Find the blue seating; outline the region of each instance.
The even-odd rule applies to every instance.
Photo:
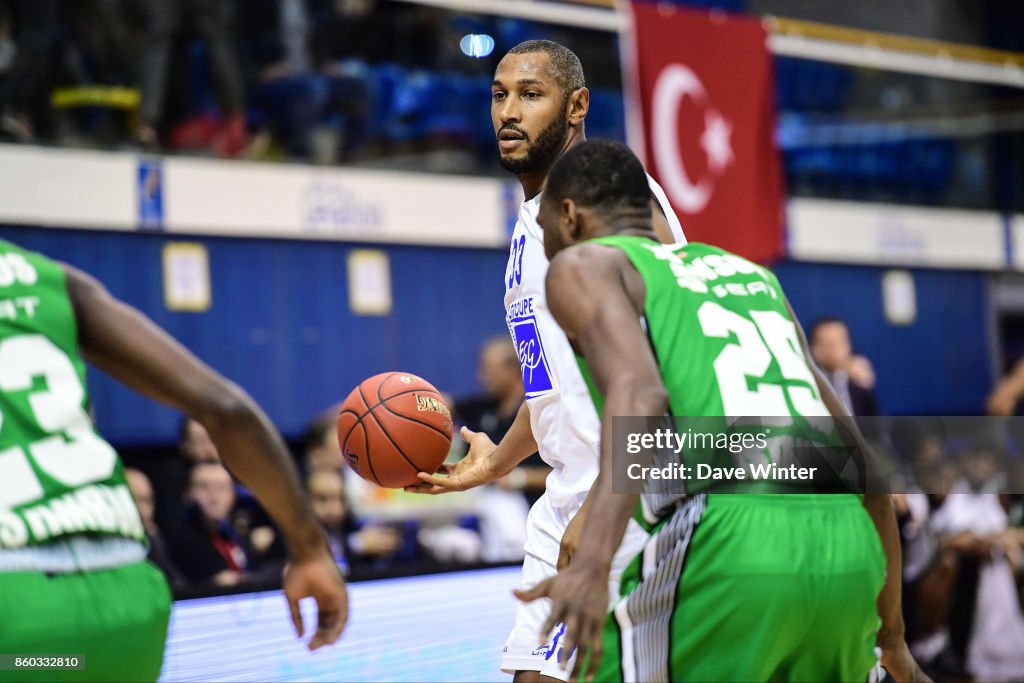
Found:
[[[613,139],[621,142],[625,142],[625,121],[622,96],[620,91],[597,87],[590,90],[590,109],[586,121],[586,128],[588,137]]]
[[[405,79],[405,70],[396,64],[382,63],[369,66],[369,79],[371,91],[371,113],[368,134],[371,140],[380,141],[386,140],[389,134],[389,127],[393,119],[398,116],[398,93]]]
[[[788,58],[776,59],[777,90],[780,112],[777,136],[787,179],[791,188],[827,196],[926,202],[936,200],[949,184],[957,149],[955,141],[885,124],[861,123],[846,120],[836,113],[842,110],[854,76],[845,67]],[[379,141],[412,142],[439,136],[459,140],[485,158],[495,153],[493,126],[490,120],[491,75],[406,69],[393,63],[361,66],[372,88],[371,137]],[[597,86],[591,90],[590,110],[587,119],[587,136],[625,140],[625,117],[621,91]],[[523,23],[509,20],[504,38],[511,40]]]
[[[853,74],[849,67],[786,57],[775,57],[775,66],[777,103],[781,111],[791,111],[827,113],[835,113],[842,109],[851,90],[853,82]]]
[[[187,50],[188,95],[187,110],[188,115],[201,115],[216,108],[216,101],[212,84],[208,51],[204,41],[197,39],[190,43]]]

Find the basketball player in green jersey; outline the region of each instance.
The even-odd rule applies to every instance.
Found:
[[[205,425],[229,469],[258,497],[279,525],[290,549],[283,588],[299,638],[304,634],[298,601],[311,595],[319,605],[319,625],[309,644],[310,650],[337,641],[348,617],[345,584],[299,485],[286,448],[268,419],[244,391],[215,373],[137,311],[114,299],[96,280],[78,271],[0,240],[0,616],[0,654],[27,656],[81,655],[81,670],[4,671],[0,680],[155,681],[161,671],[170,608],[170,593],[162,574],[146,561],[145,535],[117,454],[96,432],[89,414],[84,358],[133,389],[182,411]]]
[[[808,422],[799,417],[834,415],[861,448],[864,444],[838,400],[810,363],[806,345],[774,275],[755,264],[706,244],[660,245],[650,230],[649,193],[642,165],[624,145],[601,141],[582,143],[565,154],[549,174],[538,216],[551,264],[546,283],[550,310],[584,358],[603,401],[600,473],[579,549],[566,570],[517,596],[528,602],[546,596],[554,602],[544,634],[558,621],[566,625],[564,652],[583,644],[601,681],[867,681],[882,649],[882,663],[898,681],[925,680],[905,645],[900,607],[900,557],[894,517],[888,495],[688,492],[649,481],[642,496],[612,493],[612,416],[689,416],[790,416],[789,429]],[[607,617],[605,591],[609,563],[632,513],[651,531],[651,538],[623,577],[621,597]]]

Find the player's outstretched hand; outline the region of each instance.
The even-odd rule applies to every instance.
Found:
[[[335,643],[341,634],[348,620],[348,597],[344,580],[337,565],[325,548],[306,559],[290,562],[284,569],[283,587],[297,635],[301,639],[305,631],[299,606],[300,600],[307,597],[315,598],[318,608],[317,630],[307,645],[310,651]]]
[[[486,434],[474,432],[463,426],[461,433],[463,438],[469,445],[469,451],[463,459],[455,463],[442,464],[438,474],[421,472],[417,475],[422,482],[404,488],[408,492],[430,494],[438,494],[462,491],[493,482],[508,472],[498,472],[494,466],[495,460],[493,456],[498,446]]]
[[[575,564],[527,590],[516,589],[513,594],[524,603],[546,597],[551,599],[551,611],[539,634],[539,642],[546,642],[549,635],[559,622],[565,625],[563,640],[558,656],[560,666],[564,670],[574,650],[579,648],[572,680],[589,680],[596,671],[602,652],[602,636],[608,605],[608,573],[595,569],[592,565]]]
[[[905,641],[901,637],[898,643],[891,646],[883,646],[881,664],[897,683],[934,683],[921,669],[911,654]]]

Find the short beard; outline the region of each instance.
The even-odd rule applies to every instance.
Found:
[[[532,173],[548,168],[559,156],[565,143],[568,131],[568,122],[564,116],[558,117],[546,128],[539,134],[535,142],[531,144],[527,153],[524,157],[516,159],[509,159],[499,154],[499,161],[504,169],[516,175],[520,175]]]

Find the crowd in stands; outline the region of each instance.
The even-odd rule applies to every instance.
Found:
[[[572,46],[585,65],[591,96],[587,135],[624,140],[626,127],[617,40],[613,34],[497,16],[465,14],[393,0],[246,0],[204,0],[0,0],[0,140],[173,152],[332,164],[369,164],[412,169],[500,174],[489,110],[491,77],[499,57],[523,39],[552,38]],[[986,180],[968,160],[961,140],[902,120],[892,101],[914,106],[921,84],[873,79],[867,88],[862,73],[840,65],[779,56],[775,61],[779,121],[777,137],[791,193],[889,201],[986,206]],[[461,39],[475,34],[493,38],[493,50],[485,55],[463,54]],[[680,5],[742,11],[743,0],[675,0]]]
[[[940,430],[923,429],[909,436],[904,444],[910,465],[902,472],[906,482],[893,496],[904,545],[904,607],[908,628],[908,640],[916,657],[937,681],[962,680],[969,675],[984,681],[1012,681],[1024,679],[1024,458],[1007,455],[1003,445],[993,440],[981,439],[958,446],[936,435]]]
[[[456,14],[436,8],[387,0],[248,0],[244,4],[227,0],[0,0],[0,134],[5,140],[133,148],[152,151],[197,151],[225,156],[335,163],[436,149],[480,151],[478,159],[495,165],[488,109],[491,75],[500,55],[525,38],[561,37],[559,29],[508,18]],[[579,48],[594,73],[596,118],[604,117],[605,134],[623,135],[614,37],[603,33]],[[459,48],[463,34],[492,34],[496,47],[489,55],[467,56]]]

